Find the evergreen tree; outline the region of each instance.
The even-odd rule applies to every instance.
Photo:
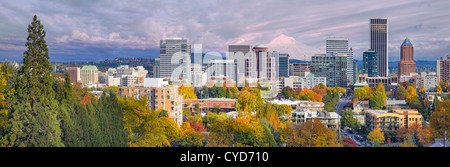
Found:
[[[46,33],[36,15],[35,15],[32,22],[28,27],[28,34],[26,45],[28,49],[24,53],[23,65],[18,72],[15,87],[16,92],[12,98],[11,112],[9,114],[9,126],[6,130],[5,134],[1,140],[2,145],[10,146],[33,147],[47,147],[64,146],[61,137],[61,130],[60,125],[57,119],[58,103],[55,99],[55,93],[52,87],[53,78],[51,77],[50,72],[52,69],[49,59],[48,50],[45,39]]]

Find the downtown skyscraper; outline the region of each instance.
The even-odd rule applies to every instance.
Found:
[[[388,75],[388,21],[389,20],[385,19],[375,18],[377,19],[370,19],[370,50],[377,52],[378,58],[378,75],[382,77],[387,77]]]
[[[156,75],[162,78],[169,78],[177,80],[181,78],[188,81],[188,83],[191,78],[190,74],[191,72],[191,60],[190,56],[191,50],[191,45],[187,44],[187,40],[181,38],[176,37],[172,38],[164,38],[160,40],[160,46],[159,69],[159,76],[157,73]]]
[[[343,54],[347,55],[347,79],[351,82],[349,83],[353,83],[353,53],[352,49],[349,49],[348,44],[348,38],[338,37],[328,37],[326,40],[326,52],[328,53]]]
[[[416,73],[416,64],[414,61],[414,48],[408,38],[406,38],[402,44],[400,48],[400,54],[401,59],[399,63],[398,64],[398,75],[399,77],[402,75],[408,75],[408,76],[412,73]]]

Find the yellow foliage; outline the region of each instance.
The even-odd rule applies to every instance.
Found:
[[[183,99],[197,99],[197,97],[194,91],[194,88],[190,86],[186,86],[182,85],[182,86],[178,88],[178,93],[179,95],[183,95]]]
[[[380,132],[380,131],[378,128],[372,131],[368,134],[367,139],[368,139],[373,143],[379,143],[384,142],[385,138],[384,136],[384,132]]]

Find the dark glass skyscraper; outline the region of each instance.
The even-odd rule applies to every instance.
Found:
[[[363,52],[363,72],[364,74],[368,74],[368,77],[378,77],[378,57],[377,52],[369,50],[370,51],[367,51]]]
[[[283,76],[285,77],[289,77],[289,54],[279,54],[279,77]]]
[[[388,76],[388,23],[387,19],[370,19],[370,50],[377,52],[378,56],[378,75],[382,77],[384,77]]]

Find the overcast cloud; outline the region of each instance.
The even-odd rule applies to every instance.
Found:
[[[424,1],[414,0],[401,1],[383,0],[318,0],[281,0],[254,0],[237,1],[231,0],[188,0],[140,1],[136,0],[128,1],[77,1],[73,0],[51,1],[35,1],[15,0],[13,1],[3,1],[0,7],[0,60],[21,61],[25,47],[27,33],[26,29],[35,13],[47,32],[46,38],[50,51],[51,61],[95,61],[120,57],[145,57],[154,58],[159,56],[159,40],[164,37],[182,37],[187,39],[190,44],[203,44],[203,51],[211,51],[226,52],[228,44],[252,44],[267,43],[281,34],[295,38],[297,41],[321,50],[325,51],[325,38],[335,36],[348,38],[350,47],[354,49],[355,59],[361,59],[361,54],[370,47],[369,38],[369,18],[387,18],[389,22],[389,60],[394,61],[399,60],[399,49],[401,44],[407,36],[415,47],[415,60],[435,60],[450,53],[450,1],[444,0],[428,0]]]

